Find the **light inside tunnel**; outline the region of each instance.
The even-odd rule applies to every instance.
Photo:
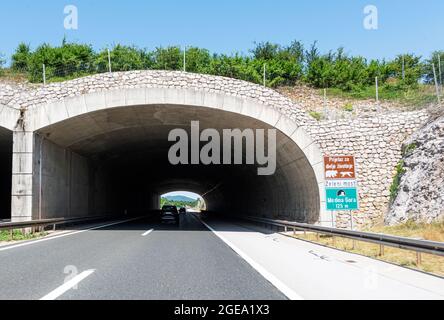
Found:
[[[163,194],[160,197],[159,201],[160,205],[160,209],[163,205],[168,204],[175,205],[179,207],[185,207],[190,209],[199,210],[206,210],[206,206],[204,198],[200,195],[193,192],[185,191],[174,191]]]
[[[313,223],[319,219],[319,190],[314,171],[306,157],[297,144],[279,130],[277,134],[276,172],[269,176],[258,176],[258,165],[171,165],[168,160],[168,152],[172,144],[167,138],[171,130],[179,128],[190,132],[191,121],[199,121],[201,129],[211,128],[220,131],[224,129],[273,129],[268,124],[240,114],[204,107],[173,105],[143,105],[105,109],[70,118],[41,129],[35,135],[35,154],[42,158],[34,169],[33,190],[38,197],[34,197],[33,213],[36,217],[39,209],[45,218],[115,213],[143,214],[158,207],[160,196],[172,190],[187,190],[204,196],[208,210],[224,213],[261,216]]]
[[[10,130],[4,129],[0,127],[0,220],[9,220],[11,217],[11,192],[12,178],[11,180],[12,172],[12,133]]]

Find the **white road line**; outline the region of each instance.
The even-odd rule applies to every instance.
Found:
[[[280,280],[277,278],[263,267],[256,262],[241,250],[206,223],[199,219],[200,222],[211,231],[218,237],[234,251],[249,264],[260,274],[286,296],[291,300],[304,300],[300,295],[295,292]]]
[[[83,280],[96,271],[92,269],[83,272],[65,283],[51,292],[40,299],[41,300],[55,300],[62,295],[72,288],[77,285]]]
[[[9,247],[0,248],[0,252],[16,248],[30,245],[38,243],[56,239],[81,233],[93,230],[104,228],[106,227],[124,223],[131,221],[137,220],[142,218],[138,217],[140,218],[134,218],[116,222],[98,226],[82,230],[59,235],[28,242],[22,243],[15,245],[7,246]]]
[[[142,234],[143,238],[144,237],[148,235],[152,232],[154,231],[154,229],[150,229],[152,230],[149,230]]]

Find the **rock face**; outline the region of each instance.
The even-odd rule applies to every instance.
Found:
[[[417,132],[409,139],[404,144],[405,155],[404,156],[404,172],[401,178],[399,188],[398,194],[385,218],[386,223],[392,225],[404,222],[410,220],[429,223],[436,221],[440,221],[444,219],[444,116],[441,116]]]

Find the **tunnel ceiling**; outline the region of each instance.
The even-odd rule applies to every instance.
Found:
[[[123,154],[127,157],[127,152],[158,149],[167,149],[172,145],[168,140],[168,135],[171,130],[177,128],[189,129],[191,121],[199,121],[201,128],[227,129],[236,128],[266,128],[272,128],[260,121],[233,113],[210,109],[185,106],[159,106],[151,105],[149,106],[141,106],[109,109],[84,115],[67,120],[40,130],[39,132],[52,141],[61,146],[66,147],[85,156],[102,157],[110,157]],[[281,135],[278,140],[283,141],[289,139]]]
[[[45,136],[47,140],[90,159],[98,166],[107,167],[112,175],[131,185],[139,188],[142,181],[146,188],[160,194],[177,190],[187,190],[203,195],[210,208],[213,203],[220,207],[216,198],[235,204],[239,210],[248,211],[256,207],[261,207],[265,210],[275,209],[278,215],[305,215],[297,220],[317,219],[316,215],[319,210],[319,203],[317,182],[311,167],[300,148],[284,134],[277,132],[277,172],[272,176],[257,176],[257,166],[239,165],[188,165],[171,166],[168,160],[168,151],[173,143],[168,141],[168,135],[171,130],[178,128],[189,130],[191,121],[200,121],[200,130],[208,128],[221,129],[268,129],[272,127],[262,122],[242,115],[215,109],[173,105],[150,105],[107,109],[75,117],[39,130],[38,134]],[[302,198],[300,194],[311,194],[308,200]]]

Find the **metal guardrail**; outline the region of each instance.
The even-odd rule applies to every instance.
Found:
[[[96,216],[92,217],[70,218],[62,218],[48,219],[38,220],[19,222],[12,222],[0,223],[0,230],[9,230],[11,234],[11,239],[13,239],[13,231],[19,229],[37,228],[37,227],[41,228],[45,228],[49,226],[53,226],[53,230],[55,230],[57,225],[63,225],[76,223],[80,223],[98,220],[116,218],[113,216]]]
[[[341,237],[359,241],[374,243],[380,245],[380,256],[384,255],[384,248],[385,246],[414,251],[417,253],[417,265],[421,264],[421,253],[425,253],[440,256],[444,256],[444,243],[432,241],[401,237],[383,234],[372,233],[325,227],[301,223],[291,222],[280,220],[275,220],[266,218],[248,217],[242,217],[242,219],[263,224],[281,227],[287,232],[293,230],[294,234],[296,231],[313,232],[318,235],[320,234]]]

